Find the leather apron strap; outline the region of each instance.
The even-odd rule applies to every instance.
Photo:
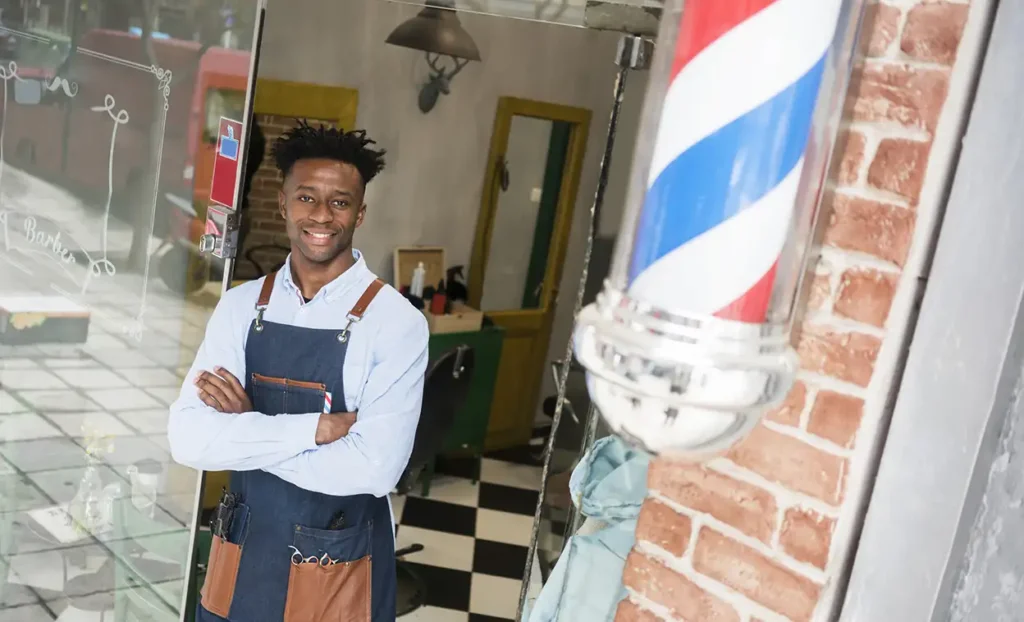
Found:
[[[369,285],[348,314],[351,317],[361,319],[366,310],[384,285],[384,282],[379,279],[375,279]]]
[[[348,322],[345,328],[339,336],[339,341],[346,341],[352,324],[361,320],[365,312],[384,285],[383,281],[378,278],[370,283],[347,315]],[[276,278],[278,272],[274,271],[266,275],[256,305],[257,315],[255,325],[257,332],[262,331],[262,316],[270,301]]]
[[[277,273],[276,271],[273,271],[267,274],[261,289],[256,306],[257,309],[263,308],[265,309],[269,304]]]

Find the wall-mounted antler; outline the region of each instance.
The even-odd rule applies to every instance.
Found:
[[[452,57],[445,57],[452,60],[454,64],[454,69],[447,71],[441,61],[444,55],[429,53],[425,53],[427,62],[432,71],[432,79],[439,77],[443,77],[449,81],[463,69],[470,61],[463,59]],[[445,94],[447,94],[447,90],[444,90]]]
[[[425,113],[430,111],[436,103],[440,94],[450,94],[450,82],[470,61],[466,59],[428,52],[424,55],[432,73],[421,89],[418,100],[421,111]],[[450,69],[441,61],[445,58],[449,59],[454,66]]]

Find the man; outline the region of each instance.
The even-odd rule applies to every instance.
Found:
[[[292,250],[281,271],[226,292],[207,325],[206,335],[177,401],[171,406],[168,434],[174,460],[200,470],[232,470],[231,491],[221,501],[198,621],[281,622],[349,620],[391,622],[395,619],[394,532],[388,496],[409,460],[420,412],[429,335],[424,317],[397,292],[375,278],[351,242],[365,215],[364,188],[383,168],[383,151],[375,151],[364,133],[312,127],[304,123],[275,142],[274,157],[285,178],[278,198]]]

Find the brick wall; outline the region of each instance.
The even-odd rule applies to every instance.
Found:
[[[637,530],[638,542],[628,560],[623,580],[631,596],[619,605],[616,622],[667,620],[733,622],[823,619],[826,607],[816,609],[836,577],[836,557],[851,543],[838,536],[837,524],[852,515],[857,499],[848,490],[870,461],[873,425],[882,415],[884,399],[865,399],[887,392],[894,368],[875,364],[887,338],[898,341],[909,312],[901,308],[898,318],[889,312],[904,275],[915,232],[926,168],[969,8],[965,2],[894,0],[869,6],[850,115],[842,126],[847,135],[836,178],[831,181],[824,206],[827,228],[798,347],[802,370],[788,400],[744,441],[723,457],[699,466],[665,458],[653,461],[649,473],[650,496],[643,508]]]
[[[248,232],[244,241],[241,256],[248,250],[256,246],[275,244],[287,249],[289,245],[284,222],[278,212],[278,193],[281,183],[281,176],[275,165],[271,155],[274,143],[284,132],[296,126],[299,119],[291,117],[263,114],[255,114],[254,119],[263,131],[266,141],[266,148],[264,160],[254,176],[248,197],[249,201],[248,213],[244,216],[248,222]],[[283,260],[287,250],[260,250],[252,254],[265,269],[272,268],[274,263]],[[254,268],[245,260],[239,261],[235,277],[242,279],[255,277]],[[333,122],[309,119],[311,125],[321,124],[333,128]]]

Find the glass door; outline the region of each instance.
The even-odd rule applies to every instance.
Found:
[[[0,620],[112,619],[180,620],[186,600],[199,474],[172,462],[166,439],[166,417],[220,294],[225,266],[197,253],[210,193],[212,138],[222,117],[243,122],[259,0],[108,0],[104,2],[4,2],[0,14],[0,386]]]

